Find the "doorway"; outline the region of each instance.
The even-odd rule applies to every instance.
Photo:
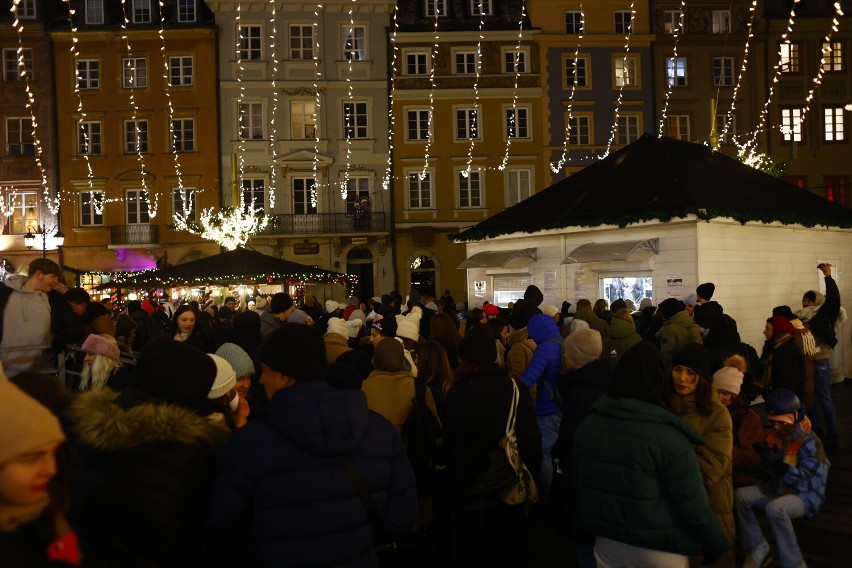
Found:
[[[352,248],[347,255],[347,273],[357,277],[357,283],[353,289],[352,294],[364,301],[374,296],[373,256],[371,252],[367,247],[359,246]]]

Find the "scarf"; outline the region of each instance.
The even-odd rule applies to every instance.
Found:
[[[802,341],[802,347],[803,353],[807,356],[813,356],[816,352],[815,339],[813,335],[804,325],[800,319],[791,320],[791,323],[796,330],[801,335]]]
[[[796,423],[788,436],[782,437],[776,430],[772,429],[767,433],[765,442],[769,447],[783,448],[784,454],[782,460],[794,468],[797,464],[798,453],[808,436],[817,436],[813,433],[811,421],[808,417],[804,417],[802,421]],[[824,464],[827,460],[822,442],[817,438],[817,459]]]

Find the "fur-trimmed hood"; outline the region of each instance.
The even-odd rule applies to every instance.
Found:
[[[107,389],[82,393],[71,405],[69,413],[73,423],[78,443],[98,451],[111,451],[128,450],[153,444],[168,443],[195,445],[201,443],[210,444],[212,438],[211,425],[203,418],[180,406],[150,401],[125,409],[113,403],[119,394]]]

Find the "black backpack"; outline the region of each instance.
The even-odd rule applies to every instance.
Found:
[[[418,497],[434,496],[439,488],[441,475],[448,462],[448,453],[444,443],[441,423],[429,408],[425,401],[426,384],[424,380],[415,378],[415,396],[412,400],[412,408],[403,426],[401,434],[408,458],[412,466],[417,482]]]

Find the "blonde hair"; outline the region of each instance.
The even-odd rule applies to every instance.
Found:
[[[89,390],[98,390],[103,388],[109,378],[122,364],[120,361],[107,356],[93,353],[94,359],[92,364],[85,363],[81,372],[81,382],[78,389],[82,391]],[[99,334],[99,337],[104,338],[117,346],[117,341],[113,336],[106,334]]]

